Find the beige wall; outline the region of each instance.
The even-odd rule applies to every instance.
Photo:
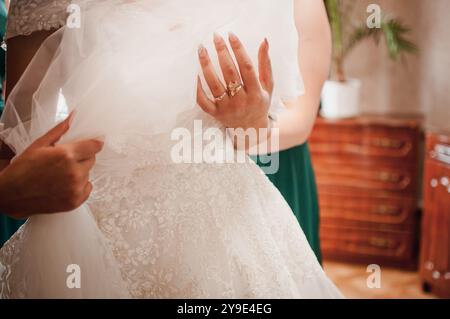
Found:
[[[450,129],[450,0],[345,0],[357,3],[353,14],[362,18],[367,17],[366,9],[369,3],[378,3],[384,11],[389,12],[402,19],[412,30],[410,37],[419,47],[419,53],[415,56],[409,56],[397,62],[393,62],[389,59],[384,44],[378,47],[370,41],[365,42],[357,47],[349,57],[346,64],[347,72],[350,77],[356,77],[363,80],[362,99],[361,105],[363,112],[376,113],[392,113],[409,114],[423,113],[426,118],[426,128]]]

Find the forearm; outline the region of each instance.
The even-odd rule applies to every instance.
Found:
[[[300,97],[297,101],[288,103],[286,103],[286,110],[279,115],[274,123],[275,130],[273,130],[271,137],[278,139],[278,143],[268,143],[274,145],[278,144],[278,149],[274,149],[271,151],[281,151],[289,149],[296,146],[304,144],[308,139],[311,132],[312,131],[317,114],[320,101],[319,101],[309,95]]]
[[[321,90],[324,82],[328,76],[330,53],[330,49],[326,47],[326,41],[318,40],[313,40],[318,42],[308,49],[307,45],[302,51],[311,50],[315,47],[319,46],[322,50],[314,58],[309,54],[305,53],[305,57],[300,59],[303,66],[303,76],[306,90],[304,95],[299,97],[296,101],[285,102],[285,111],[278,115],[276,120],[273,124],[274,129],[272,132],[270,139],[277,139],[277,141],[268,140],[268,145],[271,146],[270,151],[272,152],[285,150],[305,143],[308,139],[314,125],[320,103]]]
[[[293,102],[286,103],[286,109],[278,118],[274,125],[279,130],[274,130],[270,139],[278,139],[278,141],[269,141],[269,145],[276,146],[270,151],[285,150],[300,145],[306,142],[312,130],[317,114],[320,102],[320,97],[323,84],[328,77],[331,59],[331,33],[325,8],[323,2],[315,0],[295,0],[295,18],[297,27],[299,34],[299,64],[302,74],[305,87],[305,94]]]
[[[285,111],[273,122],[271,130],[267,140],[264,143],[262,148],[261,144],[256,148],[252,148],[249,152],[250,155],[261,155],[286,150],[305,143],[310,135],[314,122],[311,118],[315,118],[317,114],[309,112],[301,112],[300,108],[294,107],[295,108],[290,108]]]
[[[299,97],[294,101],[284,103],[285,109],[272,123],[272,129],[267,142],[267,152],[276,152],[286,150],[305,143],[308,139],[314,126],[315,121],[320,103],[321,90],[324,82],[328,78],[329,58],[328,51],[324,50],[319,56],[319,60],[311,65],[306,67],[303,74],[306,90],[305,94]],[[257,152],[261,154],[265,153],[266,148],[260,147]],[[312,62],[311,59],[303,59],[303,64],[307,65],[307,61]],[[252,154],[256,153],[253,149],[250,153]]]

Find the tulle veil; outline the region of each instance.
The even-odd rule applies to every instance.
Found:
[[[289,100],[303,93],[303,85],[297,62],[298,38],[293,17],[293,0],[77,0],[71,3],[79,8],[80,25],[67,25],[56,32],[44,42],[8,99],[1,121],[3,125],[0,137],[18,155],[72,111],[76,112],[71,128],[60,143],[86,138],[102,137],[105,141],[105,150],[99,157],[93,178],[110,174],[126,174],[143,164],[135,161],[134,150],[127,146],[138,136],[151,139],[168,133],[188,118],[195,118],[199,112],[196,103],[196,81],[199,71],[197,52],[200,42],[213,52],[212,34],[216,32],[226,35],[230,30],[239,36],[256,63],[258,47],[265,37],[269,39],[276,86],[274,100]],[[16,244],[7,243],[0,253],[0,295],[6,297],[49,298],[101,298],[129,297],[118,266],[106,240],[98,229],[87,203],[71,213],[32,217],[12,239]],[[77,265],[81,271],[81,288],[70,289],[67,284],[69,265]],[[18,295],[19,287],[25,288],[26,295]],[[15,251],[6,253],[14,247]]]

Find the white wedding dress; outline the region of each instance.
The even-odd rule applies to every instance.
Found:
[[[297,63],[297,35],[293,18],[293,0],[97,0],[93,1],[74,1],[79,7],[69,7],[71,22],[45,41],[11,95],[2,118],[2,139],[19,154],[34,140],[49,129],[70,110],[76,110],[74,121],[63,142],[82,138],[103,136],[106,144],[91,175],[96,190],[85,205],[71,213],[31,217],[0,251],[0,296],[6,298],[335,298],[342,296],[322,270],[289,206],[258,167],[253,162],[228,164],[176,164],[171,159],[172,141],[169,134],[177,127],[192,129],[193,119],[201,119],[205,127],[221,127],[218,123],[201,112],[196,105],[197,47],[202,42],[213,52],[211,44],[212,33],[232,31],[239,35],[255,59],[258,46],[265,37],[269,39],[277,86],[274,99],[290,99],[302,93],[302,84]],[[50,29],[65,25],[69,0],[13,0],[7,36],[25,35],[37,30]],[[79,288],[69,285],[74,264],[81,275]]]

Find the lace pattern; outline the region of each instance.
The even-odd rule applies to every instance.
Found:
[[[67,8],[71,1],[72,0],[12,0],[10,5],[7,29],[5,38],[7,39],[21,35],[28,35],[36,31],[57,29],[65,25],[67,16]]]
[[[21,253],[22,248],[20,243],[24,240],[23,225],[10,240],[6,243],[2,249],[0,256],[0,299],[11,298],[25,298],[26,286],[25,280],[16,281],[11,278],[12,274],[12,270],[16,263],[20,261],[18,257]],[[14,283],[14,287],[10,286]]]
[[[185,79],[195,79],[197,69],[182,61],[180,71],[171,83],[187,94],[173,95],[173,89],[162,87],[148,96],[148,88],[137,84],[134,88],[143,108],[123,113],[123,106],[131,103],[122,83],[109,76],[111,69],[84,68],[82,73],[92,76],[91,80],[100,73],[109,81],[102,81],[105,92],[118,92],[112,97],[123,98],[125,102],[115,111],[105,98],[108,94],[93,95],[95,108],[87,106],[84,110],[80,128],[95,129],[102,114],[120,117],[130,114],[128,130],[114,130],[106,134],[106,150],[112,152],[99,159],[93,173],[95,192],[88,203],[89,214],[72,214],[67,221],[64,214],[53,220],[30,220],[0,251],[0,277],[1,297],[50,297],[45,289],[52,284],[62,284],[63,273],[55,280],[53,270],[63,271],[60,267],[62,257],[84,266],[84,272],[90,273],[93,284],[108,283],[108,278],[119,279],[126,287],[112,290],[123,295],[138,298],[319,298],[341,297],[339,293],[323,272],[289,206],[256,164],[176,164],[170,160],[171,144],[155,135],[151,138],[144,137],[134,130],[141,121],[136,114],[152,119],[159,118],[162,109],[177,118],[185,108],[186,96],[195,98]],[[9,34],[28,34],[34,31],[60,25],[68,1],[55,1],[19,0],[13,3]],[[213,2],[231,8],[232,4],[218,0],[192,1],[177,0],[174,8],[187,9],[194,2],[205,11]],[[108,27],[119,25],[115,31],[128,36],[134,28],[124,28],[128,19],[124,16],[120,24],[115,20],[121,16],[114,16]],[[103,14],[103,7],[95,7],[92,13],[93,21]],[[91,290],[102,298],[112,285],[106,285],[100,290]],[[144,32],[154,26],[155,20],[146,18]],[[170,52],[178,42],[177,37],[165,44]],[[135,48],[154,49],[152,45],[139,42]],[[92,66],[99,66],[103,56],[95,56]],[[121,59],[119,55],[114,58],[115,65],[131,59]],[[21,258],[24,251],[33,252],[32,258]],[[149,83],[146,77],[138,78],[136,84]],[[58,263],[49,268],[49,255]],[[119,1],[107,1],[113,10]],[[162,105],[158,98],[172,97]],[[149,72],[151,81],[159,72]],[[111,154],[119,156],[117,163],[111,158]],[[107,251],[110,258],[98,257]],[[112,36],[119,43],[124,37]],[[163,1],[148,1],[149,6]],[[123,55],[129,57],[128,45]],[[171,65],[175,61],[164,56]],[[196,50],[193,45],[192,52],[196,58]],[[150,65],[158,68],[158,61]],[[111,268],[118,270],[105,274]],[[78,72],[80,64],[74,64]],[[28,292],[34,287],[34,295]]]
[[[137,170],[129,178],[109,178],[102,180],[98,188],[103,194],[90,203],[90,207],[102,231],[110,241],[114,253],[121,266],[122,274],[128,285],[132,296],[136,298],[212,298],[301,297],[299,288],[308,280],[323,276],[322,271],[310,249],[294,217],[280,195],[268,182],[260,170],[253,164],[193,165],[183,164],[179,165],[158,165]]]

